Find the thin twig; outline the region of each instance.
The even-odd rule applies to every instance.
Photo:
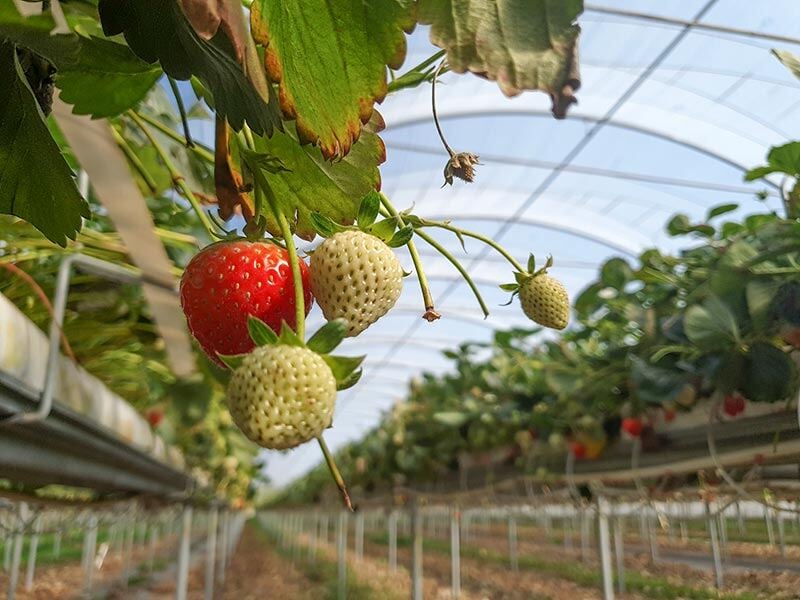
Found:
[[[407,246],[413,262],[416,271],[422,294],[425,308],[424,319],[430,322],[437,320],[441,315],[435,309],[435,305],[427,278],[416,246],[412,240],[408,241]],[[400,227],[405,226],[405,222],[388,199],[381,193],[381,203],[389,214],[396,219]]]
[[[136,111],[132,111],[141,119],[158,130],[163,134],[177,142],[186,145],[186,138],[163,123],[148,115]],[[189,148],[195,155],[209,163],[214,164],[214,156],[212,150],[198,143],[193,143],[195,144]]]
[[[341,493],[344,505],[350,512],[354,512],[354,510],[350,496],[343,478],[337,466],[333,456],[321,434],[316,438],[318,442],[330,472],[337,486]]]
[[[185,145],[191,149],[194,145],[189,127],[188,119],[183,100],[177,85],[173,78],[168,76],[168,80],[178,108],[184,131],[185,141]]]
[[[436,83],[441,71],[446,63],[446,59],[444,59],[439,64],[434,74],[431,85],[431,98],[433,119],[439,136],[441,141],[451,158],[456,155],[454,151],[447,142],[441,128],[437,112],[436,97]]]

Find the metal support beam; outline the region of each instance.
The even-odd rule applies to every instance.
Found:
[[[215,587],[215,578],[217,554],[216,555],[217,545],[217,536],[219,509],[214,506],[209,509],[207,528],[206,558],[204,587],[205,585],[205,600],[213,600]]]
[[[600,559],[603,593],[604,600],[615,600],[614,590],[609,526],[609,509],[607,500],[602,497],[598,497],[597,502],[598,536]]]
[[[450,534],[451,574],[451,591],[453,600],[460,598],[461,578],[460,541],[461,512],[457,506],[450,507]]]
[[[179,552],[178,557],[176,589],[175,594],[176,600],[186,600],[188,589],[188,580],[190,557],[191,531],[192,523],[192,516],[193,508],[188,505],[183,508],[181,523]]]
[[[411,582],[411,600],[423,600],[423,578],[422,574],[423,564],[422,560],[423,546],[422,520],[418,503],[414,500],[411,510],[411,525],[412,547]]]

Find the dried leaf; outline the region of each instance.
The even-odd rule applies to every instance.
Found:
[[[219,215],[222,219],[227,220],[234,216],[237,212],[241,213],[248,222],[254,216],[254,206],[249,194],[242,192],[243,180],[241,174],[234,168],[229,151],[229,128],[225,120],[218,117],[216,121],[215,132],[215,189],[217,197]]]

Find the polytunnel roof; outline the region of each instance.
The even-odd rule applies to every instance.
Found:
[[[589,3],[579,21],[583,30],[580,43],[582,85],[565,121],[551,118],[549,96],[531,92],[508,100],[493,83],[470,75],[445,74],[436,89],[438,111],[446,136],[455,150],[475,152],[482,158],[475,183],[441,187],[446,156],[432,123],[429,85],[391,95],[379,109],[386,121],[387,161],[382,169],[383,189],[399,209],[411,206],[422,217],[449,219],[498,240],[522,261],[531,253],[556,258],[552,273],[562,280],[573,297],[596,276],[598,266],[612,256],[633,257],[646,248],[675,249],[679,243],[665,235],[664,224],[677,211],[701,220],[712,205],[739,202],[741,214],[765,210],[755,193],[768,191],[767,207],[778,209],[780,181],[744,183],[742,171],[763,163],[769,147],[798,137],[800,84],[769,52],[774,47],[800,53],[795,33],[800,11],[796,0],[663,0],[657,3],[605,0],[602,6]],[[502,308],[508,296],[496,286],[512,280],[510,266],[469,240],[466,255],[452,234],[434,229],[430,233],[463,261],[484,294],[492,314],[485,321],[469,290],[448,263],[426,248],[421,251],[441,319],[431,324],[421,319],[422,303],[417,283],[410,277],[394,312],[345,345],[343,351],[368,354],[361,384],[340,394],[332,429],[325,434],[332,449],[363,436],[393,404],[404,397],[408,380],[425,371],[439,374],[450,367],[440,351],[466,341],[488,341],[496,329],[530,325],[516,304]],[[318,449],[313,443],[286,453],[268,452],[266,471],[276,485],[285,484],[322,460]],[[424,26],[411,34],[405,69],[419,63],[435,52]],[[317,309],[310,316],[308,328],[313,332],[323,320]],[[403,264],[410,271],[411,261],[404,255]]]

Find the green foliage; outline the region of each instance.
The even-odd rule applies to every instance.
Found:
[[[362,124],[368,122],[372,114],[374,102],[382,100],[387,92],[386,67],[399,68],[406,56],[405,32],[414,28],[413,3],[408,0],[374,0],[368,3],[332,3],[321,0],[284,0],[280,2],[257,0],[251,5],[251,26],[254,39],[265,47],[265,62],[270,80],[280,86],[281,109],[287,118],[295,120],[300,141],[318,145],[324,156],[329,159],[344,157],[360,135]]]
[[[13,44],[0,41],[0,81],[4,82],[0,89],[0,186],[0,212],[17,216],[31,223],[53,242],[65,246],[67,238],[74,239],[82,224],[82,219],[90,216],[88,206],[79,194],[70,169],[50,133],[36,99],[23,73]]]

